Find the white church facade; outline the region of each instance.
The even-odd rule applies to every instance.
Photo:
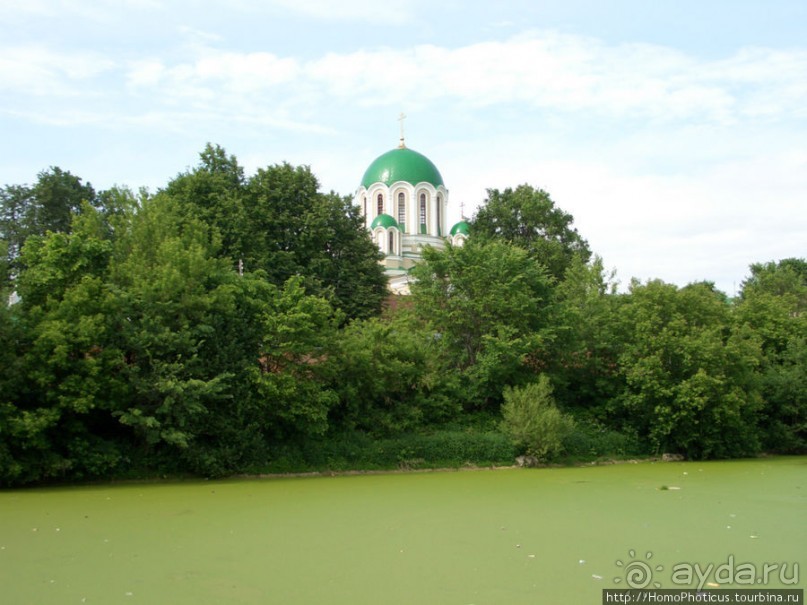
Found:
[[[402,136],[399,146],[379,156],[367,167],[353,201],[361,210],[368,231],[384,256],[383,263],[391,292],[398,294],[409,294],[409,272],[422,258],[422,250],[427,246],[444,250],[446,240],[460,246],[468,236],[468,223],[463,219],[448,229],[447,224],[447,209],[449,201],[449,192],[437,167],[424,155],[406,147]]]

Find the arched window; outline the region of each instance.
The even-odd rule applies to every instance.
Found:
[[[394,254],[395,250],[394,249],[394,231],[390,229],[388,232],[388,248],[389,254]]]
[[[402,229],[406,230],[405,229],[406,214],[405,207],[405,196],[403,192],[398,193],[398,216],[397,220]]]
[[[364,196],[363,197],[363,209],[364,215],[366,218],[367,214],[367,199],[366,195]]]
[[[441,221],[442,215],[441,211],[442,203],[442,199],[440,195],[437,196],[436,209],[437,235],[440,236],[442,235],[442,219]]]
[[[377,199],[377,215],[383,214],[383,195],[379,193]]]
[[[426,233],[426,197],[425,193],[421,193],[420,198],[419,210],[420,228],[420,233]]]

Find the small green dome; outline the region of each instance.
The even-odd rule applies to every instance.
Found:
[[[381,182],[388,186],[396,182],[403,181],[415,185],[424,182],[431,184],[436,188],[443,184],[442,176],[434,164],[425,156],[413,150],[404,147],[400,147],[385,153],[372,162],[362,178],[361,185],[368,189],[374,183]]]
[[[464,236],[469,236],[469,225],[464,219],[453,226],[450,231],[450,235],[453,236],[459,234],[466,235]]]
[[[370,229],[372,230],[379,226],[380,226],[386,229],[392,227],[400,229],[399,225],[395,219],[391,216],[387,214],[382,213],[375,218],[371,224]]]

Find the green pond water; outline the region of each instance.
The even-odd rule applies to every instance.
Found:
[[[804,587],[803,577],[793,586],[794,562],[802,575],[807,552],[807,457],[721,462],[645,463],[581,468],[517,469],[403,474],[158,483],[0,491],[0,603],[9,604],[329,604],[583,605],[600,603],[602,588],[625,587],[629,568],[645,564],[653,581],[665,588],[685,587],[670,576],[677,564],[738,566],[788,563],[783,581],[777,571],[768,578],[769,587]]]

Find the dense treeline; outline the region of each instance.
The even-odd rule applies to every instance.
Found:
[[[412,296],[385,309],[386,286],[376,250],[348,198],[322,193],[311,169],[283,164],[260,169],[251,177],[219,147],[207,145],[197,167],[180,174],[155,194],[118,188],[100,192],[58,167],[40,173],[35,186],[7,185],[0,192],[0,280],[4,304],[0,304],[0,485],[170,472],[214,475],[268,469],[296,470],[306,466],[375,465],[504,460],[520,450],[547,458],[562,453],[585,457],[670,452],[701,458],[804,451],[807,441],[807,262],[798,258],[753,265],[738,297],[732,300],[706,282],[680,288],[660,281],[633,282],[620,294],[572,222],[545,192],[527,186],[491,192],[471,223],[471,237],[466,246],[424,251],[424,262],[413,270]]]

